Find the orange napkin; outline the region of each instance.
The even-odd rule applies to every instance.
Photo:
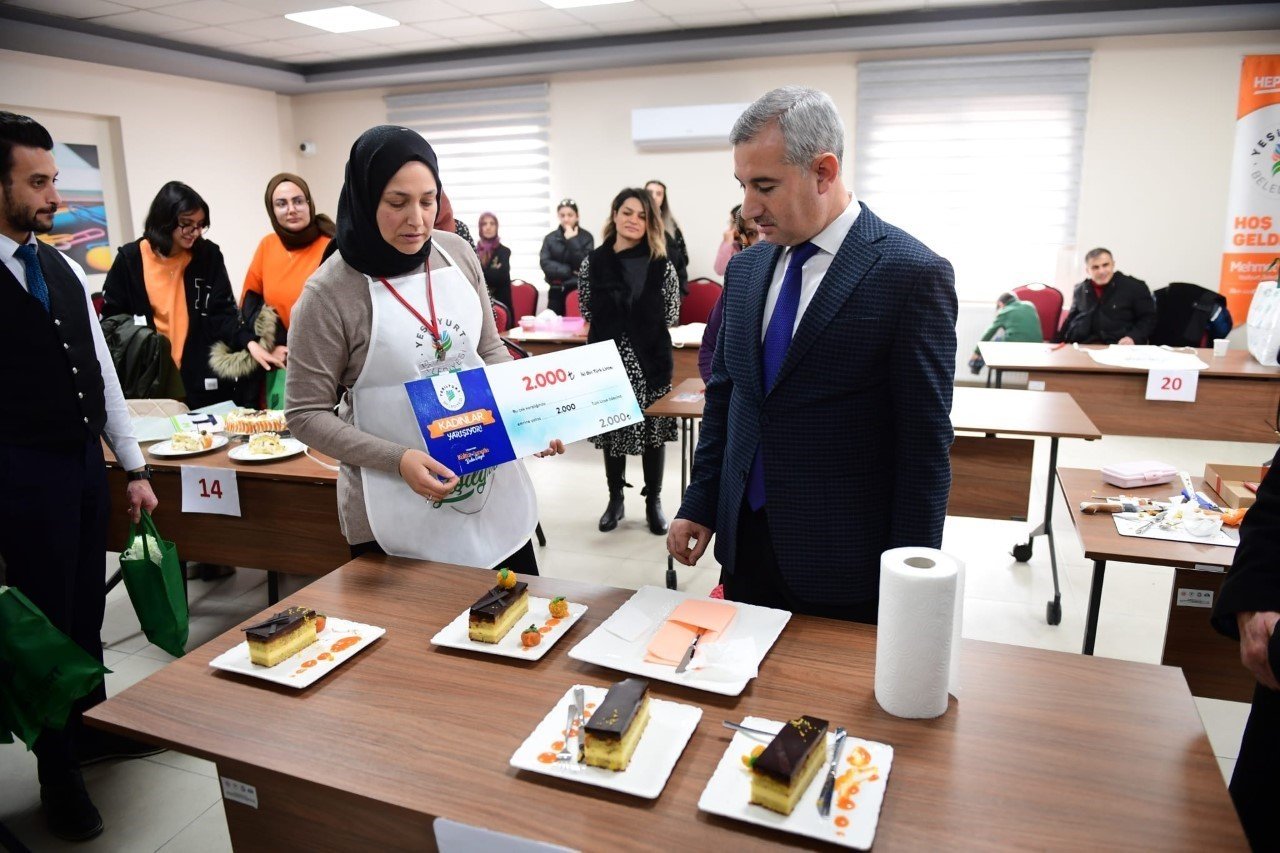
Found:
[[[737,610],[733,605],[708,599],[687,599],[675,608],[667,620],[655,634],[646,650],[645,661],[676,667],[699,631],[704,631],[698,646],[716,641],[736,616]]]

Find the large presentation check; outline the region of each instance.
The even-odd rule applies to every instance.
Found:
[[[569,443],[640,422],[643,416],[614,342],[606,341],[491,366],[432,376],[404,383],[429,454],[459,475],[544,451],[554,438]]]

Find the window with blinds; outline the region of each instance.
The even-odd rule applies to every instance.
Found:
[[[993,303],[1002,292],[1034,280],[1058,285],[1061,289],[1083,276],[1076,246],[1076,222],[1089,77],[1088,52],[1061,52],[1042,54],[859,63],[854,186],[859,197],[886,220],[910,232],[954,264],[960,300]]]
[[[389,123],[417,130],[432,145],[438,156],[441,181],[457,218],[469,228],[475,241],[480,239],[478,219],[486,210],[498,217],[501,242],[512,250],[512,276],[531,281],[542,281],[538,258],[543,236],[552,229],[548,142],[548,85],[543,83],[389,96],[385,97]]]

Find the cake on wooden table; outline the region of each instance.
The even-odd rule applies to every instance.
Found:
[[[827,721],[807,716],[802,716],[787,722],[752,764],[751,802],[785,815],[790,815],[800,797],[818,772],[826,759],[825,738],[828,727]]]
[[[629,678],[612,686],[582,729],[584,736],[584,760],[586,764],[617,771],[626,770],[650,718],[649,682],[639,678]]]
[[[279,663],[317,641],[317,615],[315,611],[302,607],[291,607],[264,621],[243,629],[246,635],[251,662],[258,665],[270,667]]]
[[[264,432],[282,432],[288,429],[283,411],[263,410],[256,410],[245,408],[235,408],[223,415],[224,431],[235,434],[246,435],[251,435]]]
[[[529,601],[527,583],[519,581],[514,573],[507,569],[501,569],[498,573],[498,582],[471,606],[468,621],[468,635],[471,640],[488,643],[498,643],[529,609]]]

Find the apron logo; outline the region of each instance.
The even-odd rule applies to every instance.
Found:
[[[430,377],[439,402],[447,411],[459,411],[465,404],[465,396],[460,383],[454,374],[446,373]]]
[[[452,493],[440,500],[432,502],[432,507],[437,509],[446,504],[455,505],[484,494],[489,484],[490,474],[490,469],[483,469],[463,475],[459,480],[458,485]],[[465,513],[469,511],[458,506],[451,507]],[[483,507],[483,501],[480,506],[470,510],[471,513]]]

